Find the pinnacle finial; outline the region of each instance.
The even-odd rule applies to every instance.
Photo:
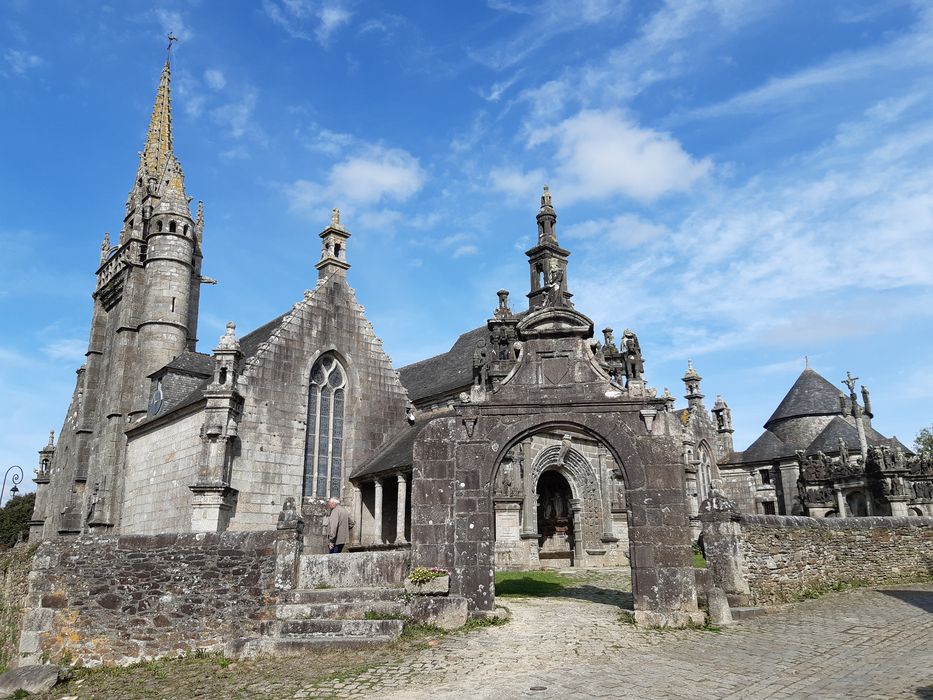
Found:
[[[340,212],[338,208],[334,207],[332,210],[331,223],[331,227],[339,230],[342,228],[340,222]]]
[[[543,208],[552,206],[552,202],[551,195],[549,189],[549,187],[546,183],[543,187],[543,192],[541,198],[541,207]]]
[[[54,447],[54,442],[55,430],[51,429],[49,433],[49,438],[48,447]]]
[[[177,37],[174,36],[173,32],[168,32],[167,37],[168,43],[166,51],[167,51],[166,56],[166,63],[168,63],[173,43],[178,41]]]
[[[229,321],[226,325],[225,333],[220,338],[217,350],[239,350],[239,343],[235,333],[236,325],[233,321]]]

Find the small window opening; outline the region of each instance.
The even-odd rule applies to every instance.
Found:
[[[157,223],[157,227],[159,232],[161,232],[163,229],[163,221],[159,220]]]
[[[172,233],[176,232],[176,223],[175,221],[171,221],[169,225],[169,232],[173,232]]]
[[[142,178],[139,178],[138,181],[138,186],[142,187],[143,183],[143,182]]]
[[[176,299],[174,296],[171,301],[171,311],[174,312],[175,310],[175,303]]]
[[[771,473],[769,469],[760,469],[759,472],[761,479],[762,484],[772,484],[771,477]]]
[[[337,242],[334,249],[335,253],[335,257],[339,258],[341,253],[341,244]]]
[[[769,515],[776,515],[775,504],[773,501],[767,501],[762,503],[764,514]]]
[[[220,369],[219,382],[221,385],[225,385],[227,380],[227,375],[228,371],[226,367],[223,367]]]
[[[187,235],[188,234],[188,230],[189,228],[187,224],[185,224],[183,228],[183,234]]]

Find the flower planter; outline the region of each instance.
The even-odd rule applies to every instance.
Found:
[[[406,592],[416,595],[447,595],[449,591],[449,584],[450,580],[449,575],[444,575],[432,579],[423,583],[414,583],[408,578],[405,579],[404,584]]]

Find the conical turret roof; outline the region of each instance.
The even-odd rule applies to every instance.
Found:
[[[770,425],[775,422],[794,417],[839,414],[840,408],[839,396],[842,392],[831,383],[811,368],[805,368],[766,423],[764,427],[770,429]]]

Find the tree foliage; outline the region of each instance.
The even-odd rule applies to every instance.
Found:
[[[35,493],[30,493],[22,496],[16,496],[10,499],[0,510],[0,549],[13,547],[20,535],[25,540],[28,535],[28,522],[32,516],[35,499]]]
[[[913,447],[916,454],[933,458],[933,425],[919,431],[914,441]]]

